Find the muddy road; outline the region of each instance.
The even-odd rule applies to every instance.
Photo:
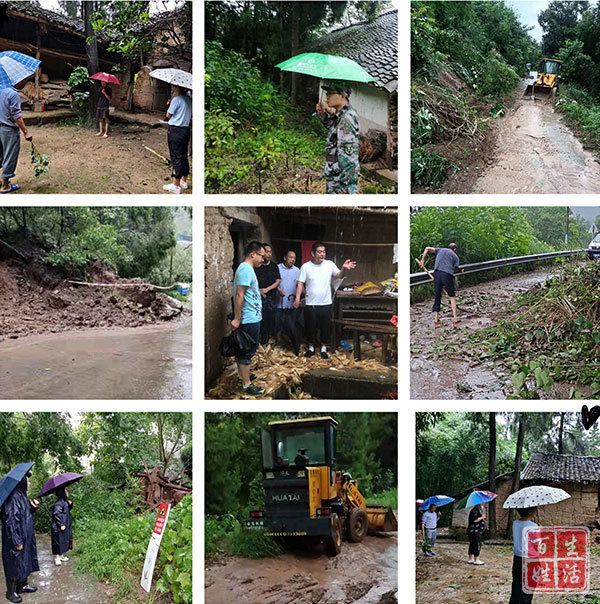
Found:
[[[560,113],[555,112],[550,102],[528,100],[522,97],[525,86],[533,80],[522,80],[514,105],[506,111],[505,117],[496,121],[496,146],[487,164],[469,192],[483,194],[516,194],[520,193],[535,194],[543,193],[564,194],[588,194],[600,192],[600,164],[592,152],[588,151],[565,124]]]
[[[416,604],[436,604],[442,602],[446,604],[504,604],[509,601],[512,579],[512,559],[513,553],[512,542],[501,545],[489,545],[484,542],[481,553],[481,559],[486,565],[476,566],[467,564],[469,543],[437,539],[435,550],[438,556],[428,558],[420,551],[420,543],[417,543],[416,560],[417,575],[416,594]],[[592,547],[590,594],[598,595],[600,591],[600,558],[597,548]],[[568,596],[561,597],[555,594],[535,594],[534,599],[535,604],[555,604],[586,600]]]
[[[0,399],[192,399],[192,318],[185,318],[175,323],[147,327],[88,330],[27,337],[0,343]]]
[[[432,298],[411,305],[411,342],[410,381],[411,399],[505,399],[514,392],[509,374],[494,364],[492,358],[467,358],[464,353],[470,345],[469,334],[474,331],[495,325],[498,320],[508,316],[504,306],[516,295],[545,280],[559,271],[554,267],[511,276],[481,284],[462,287],[457,290],[457,300],[461,322],[454,327],[448,297],[443,295],[439,327],[433,327]],[[568,398],[570,384],[556,384],[546,398]],[[582,386],[580,390],[585,393],[586,388]]]
[[[51,552],[51,541],[49,534],[37,534],[36,538],[40,571],[29,576],[29,585],[39,588],[34,594],[22,594],[23,602],[29,604],[110,604],[113,600],[102,586],[96,579],[88,575],[78,574],[73,571],[75,563],[71,553],[68,554],[69,560],[58,567],[54,565],[54,557]],[[4,574],[0,572],[0,594],[3,598],[6,591],[6,586]]]
[[[397,600],[398,539],[395,533],[366,536],[362,544],[343,542],[341,554],[330,559],[319,545],[296,550],[276,558],[250,559],[238,557],[226,558],[220,563],[208,564],[205,573],[205,604],[221,604],[225,602],[256,604],[394,604]]]

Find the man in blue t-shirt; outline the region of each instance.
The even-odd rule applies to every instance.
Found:
[[[435,262],[433,274],[434,284],[434,303],[433,307],[434,317],[434,326],[439,327],[439,314],[441,303],[442,289],[445,289],[450,299],[453,316],[453,322],[455,325],[460,322],[457,312],[456,294],[454,280],[454,273],[460,263],[459,258],[457,253],[458,249],[456,243],[450,243],[447,248],[443,248],[425,247],[419,266],[425,270],[424,262],[428,253],[434,254],[435,258]]]
[[[260,332],[260,325],[262,318],[262,301],[255,269],[262,264],[265,259],[265,251],[261,242],[253,241],[245,247],[245,259],[238,267],[235,273],[233,284],[233,318],[230,323],[233,330],[240,329],[253,338],[255,344],[252,349],[236,356],[237,369],[240,377],[238,381],[244,394],[255,395],[260,395],[265,393],[264,389],[259,387],[252,383],[256,376],[250,373],[250,363],[258,347]]]

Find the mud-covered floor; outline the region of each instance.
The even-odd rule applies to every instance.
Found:
[[[166,129],[149,127],[121,122],[110,124],[108,138],[94,136],[97,131],[77,126],[62,126],[51,124],[29,127],[36,150],[49,157],[49,171],[36,179],[31,162],[31,144],[22,138],[20,154],[15,177],[10,181],[21,186],[19,191],[3,196],[6,200],[15,198],[20,195],[33,193],[76,194],[165,194],[162,187],[170,182],[170,167],[159,157],[144,147],[149,148],[164,157],[169,158]],[[181,193],[192,193],[190,189]]]
[[[343,542],[341,553],[334,557],[329,557],[324,553],[323,546],[316,545],[296,548],[292,551],[276,558],[252,559],[238,557],[226,558],[216,563],[209,564],[205,570],[205,604],[222,604],[226,602],[261,604],[391,604],[397,603],[398,575],[398,541],[396,533],[367,536],[362,543]]]
[[[513,548],[511,542],[504,545],[488,545],[484,542],[480,556],[485,565],[475,566],[467,564],[469,542],[458,542],[438,539],[435,550],[438,555],[434,557],[425,557],[420,548],[420,541],[418,537],[416,547],[416,600],[417,604],[464,604],[468,603],[487,604],[505,604],[509,600],[511,589]],[[582,595],[535,594],[533,599],[536,604],[553,604],[589,601]],[[591,594],[598,594],[598,587],[600,579],[600,556],[597,549],[592,548],[591,573]]]
[[[74,572],[75,562],[71,553],[68,554],[69,560],[60,566],[55,566],[51,548],[50,535],[37,533],[36,538],[40,569],[39,573],[32,573],[29,578],[29,584],[39,589],[34,594],[22,594],[24,604],[109,604],[113,601],[104,588],[94,577]],[[6,586],[4,574],[0,572],[0,595],[3,599],[6,592]]]
[[[498,320],[509,316],[504,307],[514,296],[545,280],[557,272],[557,268],[546,268],[531,272],[519,274],[472,286],[460,287],[457,291],[460,323],[454,327],[448,297],[443,295],[439,327],[433,327],[432,298],[411,305],[410,376],[411,399],[505,399],[514,392],[509,374],[494,363],[493,355],[473,359],[466,356],[465,352],[471,346],[468,337],[474,331],[495,325]],[[549,394],[543,393],[545,399],[567,399],[571,385],[557,383]],[[584,395],[588,388],[584,386],[577,386]]]

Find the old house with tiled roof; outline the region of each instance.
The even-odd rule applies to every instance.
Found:
[[[377,81],[370,83],[353,83],[350,101],[360,117],[362,142],[361,149],[361,163],[371,161],[379,154],[390,170],[397,169],[398,127],[397,107],[398,73],[398,20],[397,9],[382,14],[373,21],[357,23],[331,32],[303,50],[303,52],[317,52],[348,57],[362,66]]]
[[[538,510],[538,520],[540,524],[548,526],[594,526],[600,522],[600,456],[579,456],[544,453],[533,453],[520,475],[520,488],[535,485],[544,485],[561,488],[570,494],[570,498],[556,504],[540,506]],[[506,530],[508,519],[508,510],[502,507],[511,492],[512,482],[512,472],[496,477],[496,529],[501,532]],[[461,498],[474,490],[487,490],[489,482],[485,481],[453,496],[455,498],[452,522],[452,527],[466,527],[469,511],[455,509]]]

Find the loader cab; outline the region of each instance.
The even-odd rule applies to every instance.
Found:
[[[278,473],[303,469],[309,467],[318,467],[327,466],[334,474],[336,461],[336,439],[337,423],[332,417],[320,417],[295,420],[269,422],[267,429],[261,429],[262,466],[263,472],[274,472]]]
[[[540,63],[538,70],[538,73],[542,74],[555,75],[559,74],[560,65],[560,61],[552,59],[543,59]]]

